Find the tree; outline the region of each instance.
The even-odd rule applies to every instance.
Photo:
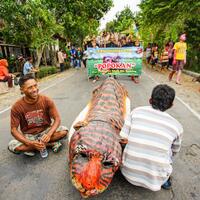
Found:
[[[188,53],[189,59],[188,66],[191,66],[191,60],[193,63],[194,59],[199,61],[199,55],[196,54],[200,51],[199,44],[200,40],[199,33],[200,29],[199,25],[200,17],[200,2],[197,0],[174,0],[170,1],[160,0],[143,0],[140,5],[141,11],[137,17],[139,22],[140,32],[141,36],[145,43],[150,42],[156,42],[162,47],[168,40],[177,41],[180,33],[186,32],[187,36],[188,49]],[[200,72],[200,67],[198,69]]]
[[[52,0],[47,0],[46,2],[48,5],[50,10],[55,11],[55,14],[57,22],[62,24],[64,28],[64,34],[63,36],[73,43],[80,45],[82,44],[84,38],[88,35],[96,34],[98,29],[100,20],[107,11],[111,8],[112,4],[112,0],[92,0],[94,1],[88,0],[67,0],[69,1],[63,0],[58,1]]]
[[[135,19],[134,14],[130,9],[131,8],[127,7],[119,13],[116,14],[116,19],[115,19],[112,21],[107,23],[106,26],[106,31],[111,32],[121,32],[126,30],[130,28],[133,28],[133,24],[135,23]]]
[[[53,35],[57,33],[61,33],[63,31],[63,27],[57,23],[55,18],[53,14],[47,9],[41,0],[27,1],[16,1],[8,0],[1,4],[3,12],[1,12],[0,16],[3,20],[4,18],[5,26],[2,32],[3,32],[3,36],[7,42],[17,44],[24,44],[35,49],[36,49],[37,58],[35,66],[39,66],[43,51],[45,46],[50,45],[54,43]],[[9,14],[6,13],[13,13]]]
[[[54,42],[53,36],[58,35],[63,38],[76,44],[81,45],[83,40],[87,35],[91,34],[95,34],[99,25],[99,21],[107,11],[111,8],[112,4],[112,0],[58,0],[60,1],[52,0],[5,0],[0,0],[0,17],[4,22],[4,26],[2,32],[4,38],[7,42],[17,44],[21,44],[26,45],[35,49],[37,53],[37,60],[36,65],[40,64],[41,57],[44,47],[53,44]]]

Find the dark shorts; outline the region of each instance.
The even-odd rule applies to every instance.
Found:
[[[153,59],[151,61],[151,65],[156,65],[158,62],[158,58]]]
[[[65,67],[64,63],[60,63],[60,71],[63,72]]]
[[[169,65],[172,66],[173,62],[173,58],[169,58]]]
[[[42,131],[42,132],[35,135],[29,134],[24,134],[25,138],[26,138],[31,141],[33,141],[37,140],[43,136],[45,134],[47,134],[50,128],[45,129],[47,130]],[[13,152],[13,153],[17,153],[17,151],[15,149],[20,146],[24,144],[23,143],[15,139],[14,139],[10,141],[8,145],[9,150]],[[68,128],[64,126],[59,126],[56,130],[56,132],[61,131],[68,130]]]
[[[173,66],[173,70],[176,71],[183,70],[184,64],[184,60],[176,60],[176,65]]]
[[[168,64],[168,62],[162,62],[161,65],[163,67],[167,66]]]
[[[147,63],[149,63],[151,59],[151,56],[147,57],[146,58]]]

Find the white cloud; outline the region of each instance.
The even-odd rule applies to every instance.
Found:
[[[131,7],[130,8],[133,12],[138,11],[139,11],[139,7],[137,5],[142,1],[140,0],[113,0],[113,5],[114,5],[108,13],[101,19],[100,24],[100,29],[101,31],[104,27],[105,28],[107,22],[112,21],[115,17],[116,13],[121,11],[127,6]]]

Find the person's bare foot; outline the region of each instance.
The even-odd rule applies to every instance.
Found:
[[[181,85],[181,83],[177,81],[176,80],[176,84]]]

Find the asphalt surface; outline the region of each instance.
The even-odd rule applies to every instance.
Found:
[[[24,155],[14,155],[7,150],[7,144],[12,138],[10,131],[10,126],[9,111],[0,114],[0,200],[77,200],[82,199],[78,191],[73,186],[70,181],[67,154],[67,140],[65,143],[61,152],[54,154],[49,150],[49,155],[47,159],[42,159],[38,153],[35,157],[28,157]],[[173,107],[168,112],[180,121],[184,128],[184,137],[181,151],[177,156],[174,162],[173,169],[172,180],[173,188],[167,191],[163,190],[156,192],[152,192],[146,189],[134,186],[128,183],[119,172],[117,172],[109,188],[103,193],[98,196],[90,199],[115,200],[167,200],[171,199],[180,200],[200,200],[200,122],[182,103],[176,100]],[[72,71],[71,75],[67,76],[68,71],[63,74],[63,78],[59,78],[59,80],[55,80],[53,85],[49,84],[48,79],[41,89],[48,87],[43,93],[54,100],[61,116],[63,125],[70,126],[75,118],[84,107],[90,99],[93,88],[102,82],[103,76],[98,82],[94,83],[87,80],[86,71],[82,69]],[[148,104],[148,100],[155,83],[149,77],[144,74],[139,84],[134,84],[129,77],[121,77],[117,79],[125,85],[129,93],[132,108]]]

